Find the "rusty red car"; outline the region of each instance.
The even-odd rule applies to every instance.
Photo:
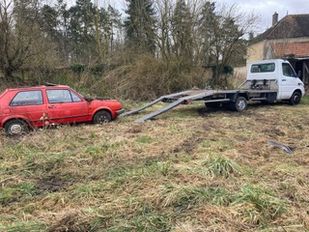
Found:
[[[6,135],[18,135],[29,132],[31,129],[36,128],[45,127],[51,125],[91,122],[98,124],[109,122],[117,118],[120,114],[124,112],[122,105],[119,101],[99,98],[88,98],[83,96],[68,86],[62,85],[54,85],[50,86],[46,85],[47,86],[26,87],[22,88],[6,89],[3,93],[0,94],[0,127],[5,129]]]

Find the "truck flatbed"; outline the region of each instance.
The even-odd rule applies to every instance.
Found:
[[[148,114],[137,120],[136,122],[141,123],[153,119],[158,116],[173,109],[182,104],[188,104],[194,101],[203,101],[207,104],[208,103],[235,103],[239,97],[244,98],[249,101],[271,101],[277,97],[277,91],[269,89],[269,90],[240,89],[236,90],[206,90],[195,89],[162,96],[149,103],[142,107],[128,112],[122,115],[122,117],[137,114],[154,105],[161,102],[168,103],[166,106],[154,112]]]

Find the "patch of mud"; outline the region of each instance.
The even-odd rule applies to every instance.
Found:
[[[205,138],[199,137],[196,135],[197,136],[193,136],[185,140],[181,143],[175,147],[173,148],[172,152],[175,153],[186,152],[184,153],[192,154],[196,148],[204,139]]]
[[[51,175],[41,178],[37,181],[36,185],[40,192],[56,192],[61,191],[72,185],[76,182],[75,178],[73,178],[69,176],[62,177],[61,174],[54,174],[56,175]]]
[[[126,133],[137,134],[142,132],[143,130],[143,126],[141,125],[134,125],[126,131]]]

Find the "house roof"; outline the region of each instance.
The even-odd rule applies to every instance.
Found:
[[[265,40],[270,40],[281,39],[292,38],[309,37],[309,14],[301,14],[297,15],[288,15],[281,19],[278,23],[267,30],[263,33],[254,38],[251,42],[251,44],[252,44]]]

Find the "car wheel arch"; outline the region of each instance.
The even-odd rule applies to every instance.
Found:
[[[30,124],[28,120],[26,120],[23,118],[14,117],[9,119],[4,122],[3,127],[7,135],[12,136],[13,136],[18,135],[11,132],[13,133],[8,132],[10,127],[14,125],[16,128],[16,125],[20,125],[20,134],[17,134],[20,135],[23,133],[27,133],[34,129],[33,128],[31,124]],[[14,124],[10,125],[12,123]],[[24,127],[24,129],[21,128]],[[15,122],[15,125],[14,123]]]
[[[109,113],[111,113],[109,114],[113,117],[111,118],[114,118],[114,114],[113,114],[112,110],[106,107],[102,108],[100,108],[95,111],[94,112],[92,115],[92,121],[94,117],[98,112],[103,111],[107,111]]]
[[[30,127],[28,128],[33,128],[33,127],[28,119],[27,119],[23,117],[9,117],[11,118],[4,119],[2,123],[3,127],[8,123],[11,121],[15,120],[19,120],[24,122]]]

